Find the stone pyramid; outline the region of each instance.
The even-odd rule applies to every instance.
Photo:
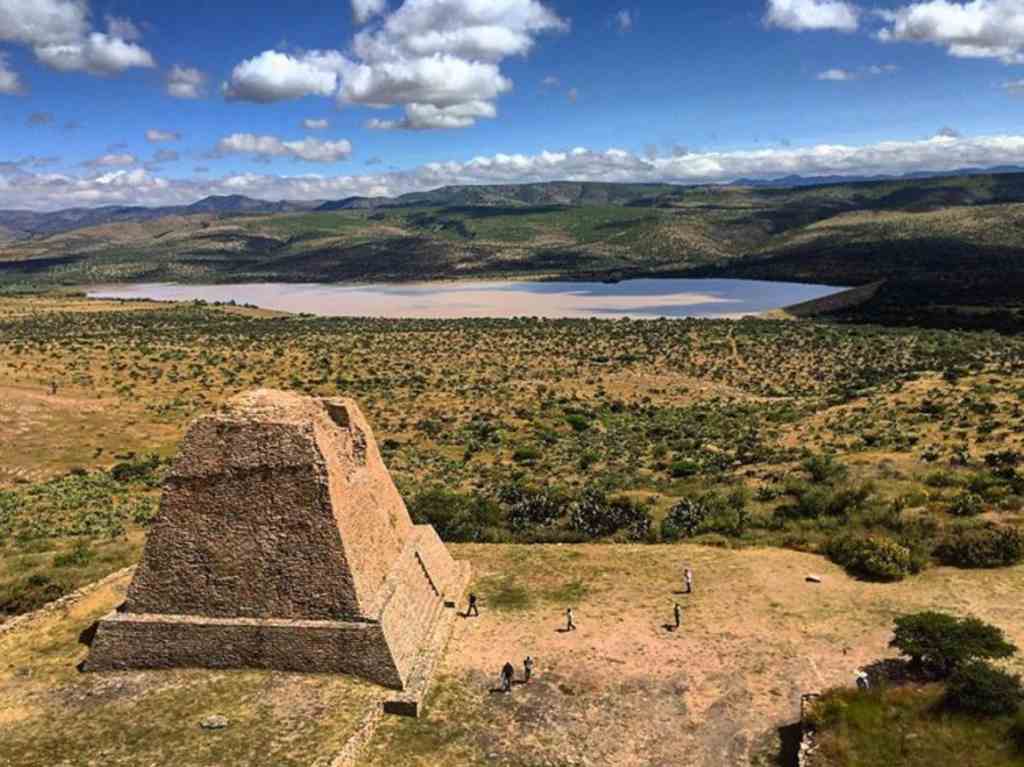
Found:
[[[99,622],[85,670],[182,667],[247,668],[350,673],[396,689],[404,689],[444,609],[453,607],[468,580],[468,567],[454,561],[431,526],[415,526],[382,460],[370,427],[352,399],[308,397],[261,389],[232,399],[221,411],[198,419],[190,426],[164,489],[161,505],[124,604]]]

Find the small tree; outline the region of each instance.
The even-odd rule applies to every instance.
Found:
[[[913,666],[932,671],[944,679],[960,667],[975,660],[1006,658],[1015,653],[1017,648],[1006,640],[1002,630],[973,617],[961,618],[933,611],[927,611],[899,617],[895,620],[894,635],[889,645],[909,658]]]
[[[1024,697],[1024,692],[1020,677],[995,668],[983,661],[974,661],[957,669],[951,676],[947,683],[944,701],[948,707],[971,713],[994,716],[1009,715],[1017,712]]]

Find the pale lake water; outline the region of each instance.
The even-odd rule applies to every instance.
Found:
[[[213,285],[186,285],[159,283],[107,286],[90,290],[90,297],[171,301],[237,302],[272,310],[337,317],[420,318],[499,318],[522,317],[566,318],[735,318],[759,313],[834,294],[844,288],[817,285],[725,279],[638,279],[618,283],[580,282],[474,281],[355,285],[283,283],[256,283]]]

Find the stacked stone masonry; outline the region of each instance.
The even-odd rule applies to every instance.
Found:
[[[160,508],[124,605],[100,622],[86,666],[87,670],[179,667],[250,668],[349,673],[401,690],[410,678],[420,647],[429,639],[446,603],[456,602],[466,581],[466,569],[455,562],[431,526],[415,526],[382,461],[373,434],[355,403],[346,399],[318,399],[262,389],[235,398],[220,412],[198,419],[189,429],[165,486]]]

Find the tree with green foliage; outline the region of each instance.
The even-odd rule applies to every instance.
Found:
[[[899,650],[901,654],[908,657],[914,668],[931,672],[942,678],[947,678],[958,668],[976,660],[998,659],[1010,657],[1018,648],[1007,641],[1002,629],[972,617],[962,618],[933,611],[924,612],[901,616],[895,620],[894,635],[888,646]]]
[[[984,661],[976,660],[959,667],[953,672],[947,682],[944,702],[949,708],[970,713],[992,716],[1010,715],[1016,713],[1024,699],[1024,688],[1019,675],[1014,675],[992,666]]]

